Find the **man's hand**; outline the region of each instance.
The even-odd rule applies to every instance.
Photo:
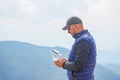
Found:
[[[62,58],[58,59],[55,61],[54,62],[55,65],[59,67],[63,67],[63,63],[67,61],[65,58]]]

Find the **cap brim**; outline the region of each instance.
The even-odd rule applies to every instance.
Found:
[[[70,25],[67,25],[63,27],[62,30],[67,30],[69,26]]]

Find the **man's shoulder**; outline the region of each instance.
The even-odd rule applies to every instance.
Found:
[[[76,40],[77,43],[81,42],[85,43],[83,42],[89,43],[89,40],[90,36],[86,34],[82,35]]]

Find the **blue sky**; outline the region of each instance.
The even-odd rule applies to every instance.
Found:
[[[97,46],[98,50],[119,50],[120,48],[120,36],[119,38],[120,30],[120,4],[119,6],[120,0],[0,0],[0,41],[13,40],[27,42],[37,45],[48,46],[59,46],[64,47],[70,49],[72,44],[73,44],[74,40],[66,31],[62,31],[61,29],[65,24],[67,19],[71,16],[77,16],[81,18],[83,20],[85,28],[89,29],[89,30],[93,35],[96,41]]]

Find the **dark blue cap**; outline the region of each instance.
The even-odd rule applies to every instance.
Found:
[[[82,23],[82,20],[78,17],[74,16],[72,17],[71,17],[67,20],[66,25],[61,29],[66,30],[71,26],[69,25],[75,24]]]

